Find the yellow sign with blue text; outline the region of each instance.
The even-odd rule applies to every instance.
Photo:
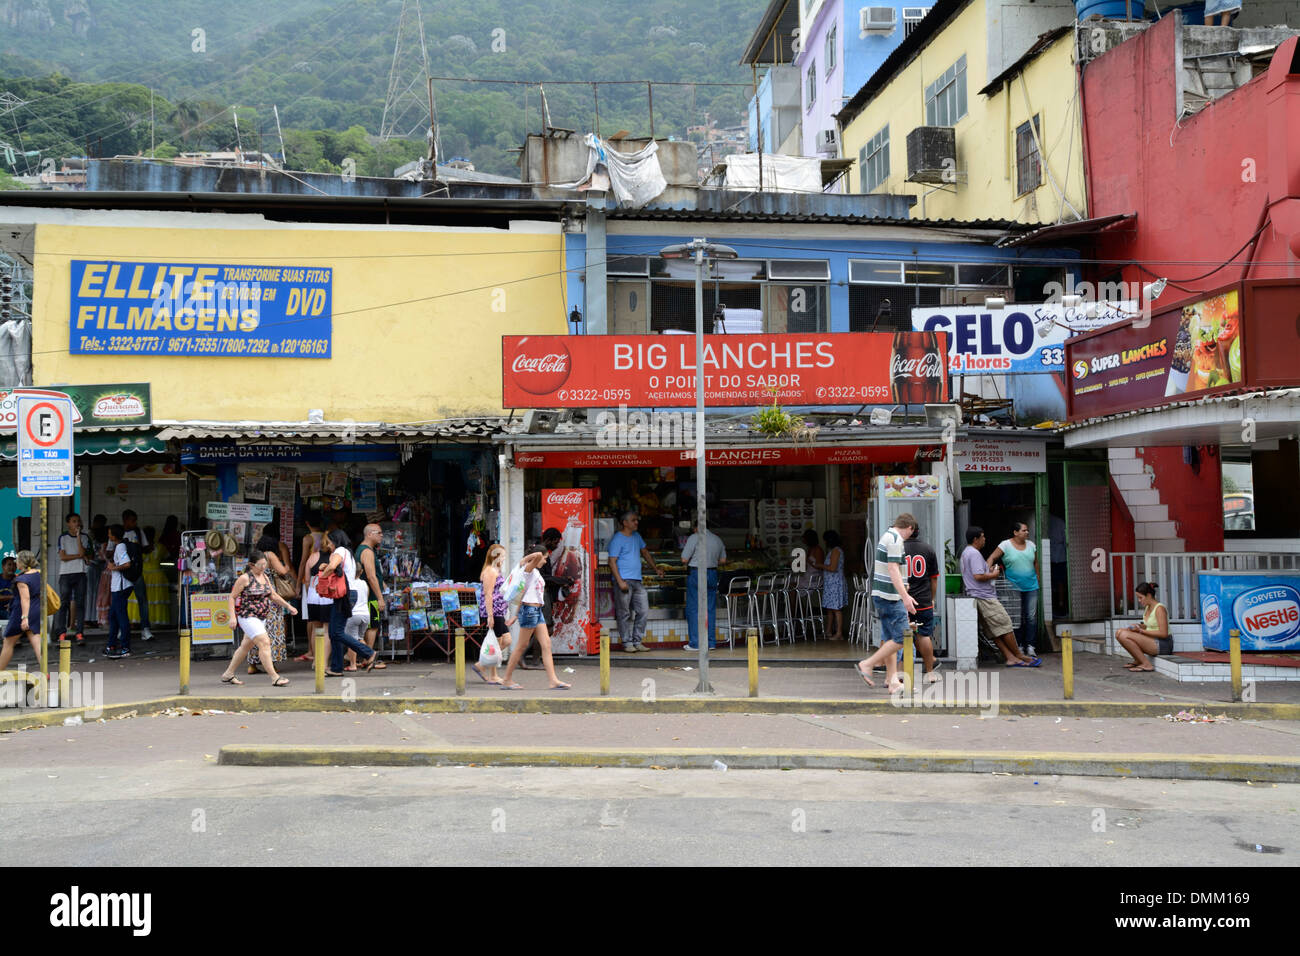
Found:
[[[261,222],[242,228],[224,228],[233,216],[134,213],[132,227],[37,225],[35,242],[33,344],[35,384],[129,380],[151,382],[155,420],[302,421],[316,407],[331,421],[402,423],[501,414],[500,342],[503,335],[566,333],[565,240],[558,223],[529,223],[525,228],[359,227]]]

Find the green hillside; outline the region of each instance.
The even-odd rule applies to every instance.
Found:
[[[237,105],[242,143],[278,151],[272,107],[278,105],[291,165],[322,168],[348,154],[338,150],[380,131],[402,4],[399,0],[227,0],[0,0],[0,78],[0,88],[30,102],[0,115],[0,140],[30,151],[108,155],[149,150],[151,115],[154,142],[177,148],[222,148],[237,141],[228,105]],[[649,133],[646,86],[561,85],[562,81],[645,80],[697,84],[750,82],[750,72],[736,63],[765,0],[719,0],[707,5],[687,0],[426,0],[421,4],[430,71],[436,76],[545,82],[552,124],[584,131],[599,125],[601,132]],[[526,129],[540,128],[540,107],[537,86],[437,81],[434,88],[444,157],[466,156],[481,170],[511,174]],[[748,94],[742,87],[694,86],[654,88],[655,133],[680,135],[709,115],[723,126],[741,123]],[[419,154],[422,143],[384,145],[379,166]],[[414,46],[403,78],[416,80],[421,64]],[[419,107],[410,105],[402,132],[420,122]]]

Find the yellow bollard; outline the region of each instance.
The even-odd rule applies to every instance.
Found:
[[[1071,629],[1062,629],[1060,633],[1062,658],[1062,664],[1064,699],[1070,700],[1074,698],[1073,652],[1072,633]]]
[[[315,693],[320,694],[324,693],[325,672],[328,637],[323,629],[318,629],[313,653],[314,659]]]
[[[183,627],[179,632],[179,695],[189,695],[191,657],[191,630]]]
[[[457,627],[455,635],[455,673],[456,687],[455,692],[457,696],[464,696],[466,684],[465,643],[465,633],[463,627]]]
[[[70,706],[70,676],[72,647],[70,642],[64,641],[59,644],[59,666],[57,690],[59,706],[66,707]]]
[[[759,643],[757,630],[752,628],[747,631],[746,639],[748,664],[749,697],[758,698],[759,656]]]
[[[1239,629],[1230,629],[1229,633],[1230,643],[1230,667],[1234,701],[1241,701],[1243,688],[1240,634]]]
[[[915,651],[914,640],[914,627],[909,623],[904,629],[903,652],[904,687],[907,694],[912,695],[914,688]]]
[[[610,689],[610,637],[608,629],[604,628],[601,632],[599,639],[600,696],[608,696]]]

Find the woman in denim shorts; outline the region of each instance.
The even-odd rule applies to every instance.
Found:
[[[522,686],[512,680],[513,673],[535,632],[544,667],[552,689],[568,690],[572,686],[560,680],[555,671],[549,635],[543,614],[543,606],[545,591],[544,579],[538,570],[548,558],[545,549],[539,546],[531,549],[519,566],[526,576],[526,583],[517,617],[520,628],[518,639],[514,642],[509,661],[500,686],[507,690],[520,690]],[[507,626],[513,623],[514,617],[507,620]]]

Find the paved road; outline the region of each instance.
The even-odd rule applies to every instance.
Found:
[[[219,744],[253,733],[282,742],[319,741],[323,732],[337,742],[418,740],[426,733],[447,737],[521,740],[548,726],[559,738],[574,734],[573,720],[555,716],[478,715],[388,716],[287,714],[139,718],[73,728],[57,727],[0,736],[0,823],[10,864],[106,865],[359,864],[786,864],[1293,865],[1300,845],[1300,786],[1191,781],[826,771],[684,771],[511,768],[250,768],[217,766],[213,757]],[[690,746],[706,739],[746,739],[792,731],[772,718],[749,719],[744,737],[730,719],[658,716],[654,726],[609,722],[610,735],[644,734]],[[880,746],[912,744],[916,718],[836,718],[853,733],[881,737]],[[1028,733],[1066,737],[1112,725],[1081,720],[1068,735],[1048,717],[1025,725]],[[1167,732],[1198,740],[1233,725],[1170,725]],[[804,720],[796,724],[804,744],[844,734]],[[1294,742],[1291,731],[1242,726],[1232,733]],[[1016,720],[982,722],[981,735],[1016,733]]]

